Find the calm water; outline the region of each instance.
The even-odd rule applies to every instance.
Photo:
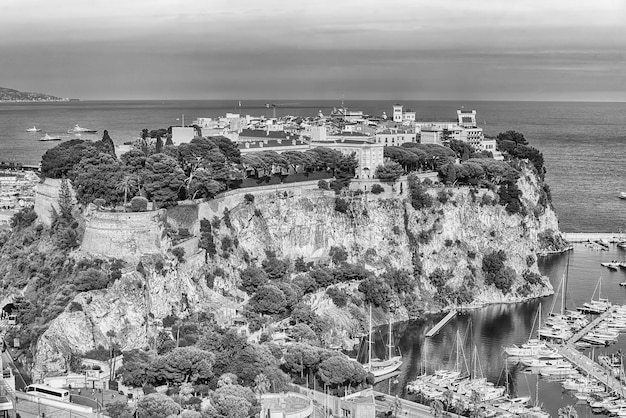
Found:
[[[534,401],[539,388],[538,400],[552,416],[557,416],[558,408],[567,404],[574,404],[577,400],[563,390],[559,382],[551,382],[522,372],[520,367],[512,364],[507,367],[504,347],[525,342],[531,334],[540,303],[542,307],[542,317],[547,317],[556,297],[556,309],[560,309],[560,294],[525,303],[494,305],[458,316],[446,325],[439,334],[431,338],[425,338],[424,334],[444,316],[440,315],[425,320],[394,325],[394,344],[399,347],[405,359],[397,383],[382,383],[377,386],[379,390],[398,394],[410,398],[403,388],[421,372],[428,373],[440,368],[454,369],[456,359],[456,342],[457,330],[463,341],[464,353],[469,365],[476,350],[480,364],[475,368],[491,381],[503,385],[507,383],[507,371],[510,392],[515,396],[530,396]],[[599,265],[602,261],[626,260],[626,252],[613,245],[609,252],[591,249],[580,244],[569,254],[570,262],[568,278],[567,308],[574,309],[590,299],[600,281],[602,295],[619,304],[626,304],[626,289],[619,286],[619,282],[626,281],[626,270],[612,271]],[[540,267],[543,273],[551,278],[552,285],[557,288],[564,274],[568,255],[558,255],[541,259]],[[615,345],[594,349],[594,355],[615,352],[619,349],[626,352],[626,336],[622,336]],[[388,338],[387,327],[380,327],[375,349],[378,356],[384,356],[384,341]],[[584,403],[577,406],[581,417],[594,416]]]
[[[626,103],[499,102],[418,101],[402,103],[416,112],[419,120],[454,120],[457,108],[476,109],[480,125],[484,127],[486,133],[492,135],[511,129],[523,132],[531,144],[543,152],[548,172],[547,180],[552,189],[554,203],[563,231],[595,232],[618,231],[626,228],[626,202],[616,198],[620,191],[626,191],[626,149],[623,145],[626,140]],[[41,103],[9,104],[0,102],[0,161],[37,164],[44,152],[59,143],[37,141],[44,133],[59,134],[68,139],[75,137],[65,132],[76,124],[99,131],[94,135],[82,135],[86,139],[99,139],[106,128],[115,142],[120,144],[135,139],[143,128],[152,129],[180,124],[183,114],[187,123],[198,117],[216,117],[232,111],[244,114],[272,116],[272,110],[265,107],[266,102],[277,104],[276,116],[287,115],[315,116],[320,109],[326,114],[341,102],[321,101],[242,101],[242,109],[237,109],[238,103],[233,101],[152,101]],[[347,101],[345,106],[378,116],[384,111],[391,115],[393,101]],[[27,133],[26,129],[35,125],[44,130],[40,133]]]

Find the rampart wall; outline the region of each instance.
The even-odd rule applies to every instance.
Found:
[[[52,209],[59,211],[59,206],[58,202],[61,183],[61,179],[46,178],[43,182],[36,185],[35,190],[35,202],[34,209],[38,216],[39,221],[46,225],[50,226],[52,222]],[[74,192],[70,182],[68,182],[70,188],[70,192],[74,197]]]
[[[85,215],[86,227],[80,249],[91,254],[118,258],[131,261],[137,260],[143,254],[163,252],[161,236],[165,217],[165,210],[142,212],[111,212],[95,210],[91,210]]]

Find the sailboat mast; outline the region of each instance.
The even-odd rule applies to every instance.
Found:
[[[568,255],[566,267],[566,272],[564,284],[563,288],[562,303],[562,309],[563,311],[562,313],[563,315],[566,308],[566,303],[567,287],[568,283],[569,267],[570,257],[568,252]]]
[[[369,326],[368,347],[368,364],[370,368],[370,372],[371,371],[372,351],[372,307],[370,303],[369,312]]]
[[[391,318],[389,318],[389,322],[388,339],[389,340],[388,345],[389,356],[388,359],[390,360],[392,357],[392,325]]]

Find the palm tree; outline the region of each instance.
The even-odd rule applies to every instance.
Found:
[[[391,408],[394,414],[394,417],[397,418],[398,416],[402,411],[403,406],[402,402],[399,398],[397,394],[396,396],[392,403]]]
[[[430,405],[431,407],[431,412],[435,417],[439,417],[443,416],[443,405],[441,401],[437,400],[433,400]]]
[[[268,378],[264,373],[260,373],[254,378],[255,388],[256,390],[259,395],[259,403],[261,403],[261,401],[262,395],[268,391],[270,383]]]
[[[138,183],[136,177],[126,174],[122,179],[117,185],[116,190],[124,193],[124,209],[126,212],[126,207],[128,194],[136,188]]]
[[[578,418],[578,414],[573,405],[568,405],[566,406],[558,409],[558,417],[561,418]]]

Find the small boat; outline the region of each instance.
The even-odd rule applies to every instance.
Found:
[[[620,199],[626,199],[626,192],[620,192],[620,196],[619,194]]]
[[[626,239],[625,241],[620,241],[618,244],[617,242],[617,247],[621,248],[626,249]]]
[[[43,141],[60,141],[62,138],[59,136],[52,136],[47,133],[42,137],[38,140]]]
[[[98,131],[96,130],[89,129],[87,128],[83,128],[76,124],[73,128],[67,131],[69,133],[79,134],[84,133],[95,133]]]
[[[599,263],[602,265],[600,266],[606,267],[613,270],[618,270],[618,269],[620,266],[620,262],[616,261],[618,260],[613,260],[610,262],[605,262]]]
[[[40,128],[36,128],[36,126],[34,126],[31,128],[26,129],[27,132],[40,132],[41,130]]]
[[[623,282],[619,283],[620,286],[622,286],[626,287],[626,282]]]

